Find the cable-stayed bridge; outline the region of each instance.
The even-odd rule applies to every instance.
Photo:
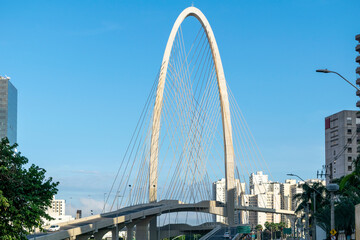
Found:
[[[271,214],[293,215],[292,211],[282,210],[280,206],[267,207],[268,199],[262,195],[263,207],[255,206],[245,202],[244,196],[249,190],[245,183],[251,172],[268,168],[226,81],[221,58],[214,34],[208,21],[202,12],[194,7],[188,7],[180,14],[174,24],[168,40],[159,73],[154,82],[124,157],[121,161],[116,177],[104,205],[103,213],[63,224],[59,232],[38,237],[36,239],[87,239],[92,235],[99,240],[110,230],[114,239],[118,239],[119,230],[126,228],[128,239],[132,239],[134,228],[136,239],[149,239],[153,240],[193,231],[208,231],[215,227],[213,216],[225,216],[224,224],[232,226],[246,223],[249,212],[263,212]],[[214,196],[213,182],[225,177],[225,185],[221,196]],[[197,227],[185,224],[188,222],[197,223]],[[260,184],[265,192],[269,190]],[[213,201],[218,198],[223,201]]]

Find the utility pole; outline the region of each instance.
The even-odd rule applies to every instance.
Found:
[[[309,203],[306,203],[305,212],[305,219],[306,217],[305,222],[305,240],[310,240],[309,233]]]
[[[335,223],[334,206],[334,192],[338,191],[339,190],[339,186],[336,184],[335,184],[331,183],[333,184],[329,184],[327,185],[327,189],[330,193],[331,195],[330,204],[331,202],[331,230],[335,229]]]
[[[313,203],[314,201],[313,210],[313,225],[312,240],[316,240],[316,229],[317,223],[315,213],[316,215],[316,195],[314,191],[313,194]]]

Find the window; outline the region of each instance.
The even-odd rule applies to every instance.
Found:
[[[352,157],[349,156],[348,158],[348,162],[352,162]]]
[[[333,155],[336,155],[336,151],[334,149]]]
[[[352,143],[352,139],[350,138],[348,138],[347,141],[348,144],[351,144]]]
[[[352,153],[352,148],[348,148],[347,151],[348,153]]]
[[[352,133],[352,130],[351,129],[347,129],[347,133],[350,134]]]
[[[336,173],[336,168],[334,168],[334,173]]]
[[[352,171],[352,166],[350,166],[352,165],[348,166],[348,171]]]
[[[352,123],[352,118],[351,117],[347,117],[347,118],[346,122],[347,120],[347,125],[351,125]]]

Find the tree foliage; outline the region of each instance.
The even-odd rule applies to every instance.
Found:
[[[27,169],[24,165],[28,163],[28,159],[15,150],[18,144],[10,145],[7,138],[3,138],[0,143],[0,235],[4,240],[17,239],[26,239],[26,235],[35,228],[41,228],[42,223],[42,219],[46,219],[50,220],[52,218],[46,212],[47,207],[50,206],[52,197],[58,192],[57,188],[58,182],[53,182],[51,177],[47,179],[45,176],[45,170],[33,164]]]
[[[355,205],[360,204],[360,156],[354,162],[354,171],[350,174],[338,179],[333,180],[333,182],[339,184],[340,189],[335,194],[335,228],[339,231],[344,229],[346,236],[351,235],[355,227]],[[298,200],[299,204],[296,211],[299,212],[305,209],[307,203],[311,203],[309,205],[311,213],[310,224],[312,224],[315,216],[318,225],[322,228],[329,234],[330,230],[330,213],[331,209],[330,204],[330,194],[326,189],[326,188],[319,183],[315,183],[311,188],[307,185],[302,185],[303,192],[294,196],[294,199]],[[314,214],[314,206],[313,193],[317,191],[316,198],[316,214]]]

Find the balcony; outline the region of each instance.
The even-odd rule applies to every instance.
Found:
[[[360,101],[357,101],[356,106],[356,107],[360,108]]]
[[[356,62],[360,64],[360,56],[357,56],[355,60]]]
[[[360,90],[357,90],[356,93],[357,96],[360,97]]]
[[[356,118],[360,118],[360,111],[357,111],[356,114]],[[359,124],[356,125],[359,126]]]
[[[356,69],[356,73],[359,74],[360,74],[360,67],[357,67]]]
[[[360,42],[360,34],[359,34],[355,36],[355,40],[359,42]]]
[[[360,53],[360,44],[358,44],[355,48],[356,51]]]

